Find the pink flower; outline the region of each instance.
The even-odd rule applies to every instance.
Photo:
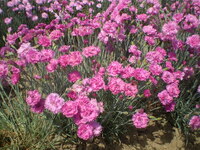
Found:
[[[157,64],[151,64],[149,67],[149,69],[153,76],[154,75],[160,75],[163,71],[161,66]]]
[[[189,46],[190,44],[190,47],[198,49],[199,47],[200,49],[200,36],[196,34],[188,37],[187,36],[187,40],[186,42]]]
[[[41,52],[41,61],[44,62],[48,62],[54,57],[55,53],[53,50],[49,49],[43,49]]]
[[[164,56],[158,51],[151,51],[147,53],[145,57],[149,63],[153,64],[154,63],[158,63],[159,64],[163,62],[164,58]]]
[[[26,99],[27,104],[30,106],[34,106],[39,103],[41,99],[41,94],[36,90],[32,90],[34,91],[28,91],[28,95]]]
[[[69,62],[68,64],[69,58],[71,56],[67,55],[61,55],[58,60],[59,60],[59,62],[60,66],[65,67],[69,64]]]
[[[177,13],[173,15],[172,19],[176,22],[178,23],[182,21],[184,16],[183,13]]]
[[[135,97],[138,92],[138,89],[136,85],[126,84],[125,83],[125,87],[124,91],[126,96],[128,96]]]
[[[78,137],[84,140],[88,140],[92,138],[93,138],[94,134],[93,133],[93,127],[91,125],[87,124],[82,124],[80,125],[79,126],[77,132]]]
[[[80,112],[81,119],[80,121],[81,123],[85,123],[90,122],[96,120],[97,116],[98,118],[99,113],[100,113],[98,109],[95,105],[90,103],[84,104],[79,103],[78,106],[79,104]]]
[[[108,88],[112,93],[112,94],[116,95],[124,91],[125,84],[124,81],[119,78],[114,77],[107,79],[109,80],[108,84]]]
[[[171,36],[176,35],[178,33],[179,27],[177,23],[173,21],[169,21],[169,22],[164,24],[162,28],[162,33],[163,31],[164,35]]]
[[[155,43],[155,38],[151,36],[145,36],[144,39],[146,41],[148,45],[154,45]]]
[[[51,59],[50,62],[46,67],[47,72],[51,72],[50,73],[55,71],[57,69],[58,65],[58,60],[54,59]]]
[[[168,112],[173,112],[175,109],[176,104],[175,101],[172,101],[170,104],[164,105],[164,107],[167,113]]]
[[[195,115],[194,117],[193,115],[189,122],[189,126],[194,130],[196,130],[200,128],[200,116]]]
[[[185,73],[180,71],[175,71],[177,72],[173,72],[174,77],[177,79],[183,80],[183,76],[184,78]]]
[[[82,76],[81,76],[80,72],[76,71],[74,71],[70,73],[67,75],[68,80],[71,82],[75,82],[80,79],[81,79]]]
[[[44,103],[45,108],[54,113],[55,114],[59,113],[60,112],[61,112],[62,107],[64,104],[64,99],[60,97],[57,93],[53,93],[49,94],[46,98],[45,105]]]
[[[30,108],[32,112],[39,114],[43,112],[44,110],[44,106],[45,100],[43,99],[41,99],[38,103]]]
[[[131,78],[133,76],[135,68],[134,70],[134,68],[130,66],[126,66],[125,69],[124,67],[121,73],[121,77],[124,78]]]
[[[191,14],[189,14],[185,16],[185,19],[183,23],[183,29],[188,30],[193,29],[198,27],[199,23],[199,21],[197,17]]]
[[[145,89],[147,90],[143,90],[145,91],[143,92],[145,97],[147,97],[147,98],[151,96],[152,95],[149,89]]]
[[[177,98],[179,95],[180,91],[178,87],[178,84],[174,83],[173,83],[171,84],[170,84],[166,86],[167,92],[168,92],[170,96],[175,97]]]
[[[74,51],[70,53],[68,59],[68,64],[73,67],[78,65],[82,63],[83,59],[82,54],[81,56],[81,52],[77,51]]]
[[[136,16],[136,18],[137,20],[146,22],[148,18],[149,17],[145,14],[140,14]]]
[[[61,52],[68,52],[70,48],[70,46],[68,45],[64,45],[60,47],[59,50]]]
[[[94,121],[92,122],[90,122],[89,125],[91,125],[93,128],[93,132],[94,136],[99,136],[100,135],[102,131],[102,127],[98,122]]]
[[[105,83],[103,78],[101,77],[103,76],[97,75],[95,76],[94,77],[90,79],[90,87],[91,87],[93,92],[96,92],[100,90],[105,88]]]
[[[12,17],[8,18],[5,18],[4,21],[7,25],[11,23],[12,19]]]
[[[11,45],[15,44],[15,42],[18,38],[18,34],[16,33],[12,34],[7,35],[6,39],[9,44]]]
[[[143,32],[147,34],[148,35],[155,35],[157,31],[155,31],[157,30],[152,27],[154,26],[148,25],[143,27]]]
[[[7,64],[5,64],[0,62],[0,79],[6,77],[8,74],[8,68]]]
[[[55,30],[51,32],[49,36],[50,36],[51,40],[57,40],[64,35],[60,30]]]
[[[25,58],[26,54],[30,49],[34,49],[35,51],[35,49],[31,47],[30,43],[25,43],[21,44],[21,45],[17,51],[19,57],[21,58]]]
[[[82,53],[86,58],[98,55],[100,52],[101,51],[99,47],[91,46],[84,48]]]
[[[78,113],[78,106],[76,102],[74,101],[69,101],[65,102],[66,103],[62,106],[62,110],[61,110],[64,116],[65,116],[69,118],[73,117],[74,116]]]
[[[95,29],[91,28],[91,26],[81,26],[77,28],[74,28],[71,34],[73,35],[71,36],[84,36],[93,34],[94,30]]]
[[[148,124],[149,120],[149,119],[147,114],[143,112],[139,112],[135,113],[132,117],[133,125],[137,128],[146,128]]]
[[[51,46],[51,40],[46,36],[39,36],[38,40],[38,44],[45,47]]]
[[[30,49],[25,55],[27,62],[30,63],[35,64],[39,62],[41,58],[41,53],[39,52],[35,49]]]
[[[136,68],[133,75],[134,76],[136,80],[143,81],[147,81],[145,80],[149,79],[150,75],[150,72],[147,71],[142,68]]]
[[[33,15],[35,16],[32,16],[32,21],[37,21],[38,20],[38,16],[37,15]]]
[[[48,14],[44,12],[43,12],[41,16],[43,16],[41,17],[45,19],[48,18]]]
[[[162,104],[164,105],[168,105],[173,101],[173,97],[171,97],[167,91],[168,90],[165,90],[161,91],[159,94],[158,92],[158,97]]]
[[[112,61],[114,62],[111,62],[107,68],[108,75],[112,76],[116,76],[120,74],[123,68],[122,64],[116,61]]]
[[[140,56],[142,52],[139,50],[138,50],[137,46],[133,45],[131,45],[128,51],[134,55],[134,56],[139,57],[140,57]]]
[[[15,85],[19,82],[20,78],[20,69],[16,68],[17,67],[12,67],[11,71],[12,73],[11,78],[11,82],[14,86]]]
[[[161,78],[162,78],[163,81],[168,84],[175,82],[175,80],[176,80],[174,76],[171,72],[168,71],[164,71]]]

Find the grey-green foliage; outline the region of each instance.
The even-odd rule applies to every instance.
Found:
[[[182,128],[183,133],[188,137],[190,133],[194,133],[195,131],[195,130],[192,130],[189,126],[189,121],[193,115],[200,115],[200,109],[195,107],[198,104],[200,104],[200,93],[198,93],[197,89],[200,84],[200,71],[198,70],[194,76],[187,80],[184,80],[180,85],[181,89],[181,93],[179,97],[176,101],[176,108],[175,110],[171,115],[174,121],[175,125],[177,125],[181,130]],[[196,130],[197,133],[199,131],[197,130]]]
[[[18,150],[29,149],[39,150],[48,149],[46,148],[54,149],[55,143],[56,142],[53,138],[53,134],[55,131],[55,129],[53,125],[53,120],[54,120],[53,116],[46,117],[45,115],[38,115],[31,113],[24,101],[24,96],[22,92],[20,92],[18,87],[12,87],[12,89],[10,92],[6,93],[1,84],[0,86],[0,121],[0,149]]]

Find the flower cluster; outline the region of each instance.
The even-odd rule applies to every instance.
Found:
[[[183,88],[184,82],[189,80],[199,74],[200,62],[200,47],[199,22],[198,17],[200,13],[198,6],[200,5],[196,0],[186,0],[182,2],[168,3],[166,8],[157,0],[139,0],[134,2],[130,0],[75,0],[71,1],[63,0],[8,0],[6,4],[5,8],[14,12],[23,14],[29,22],[14,27],[16,20],[14,16],[9,16],[4,9],[0,9],[0,15],[5,16],[2,24],[7,28],[5,41],[5,45],[0,48],[0,80],[4,84],[20,85],[24,89],[28,89],[26,100],[32,112],[41,113],[46,110],[56,115],[60,113],[64,115],[66,119],[70,118],[73,123],[77,125],[77,134],[80,139],[88,140],[101,135],[104,123],[110,121],[113,126],[118,117],[109,119],[109,115],[118,116],[125,122],[132,117],[133,125],[137,128],[146,128],[150,119],[147,114],[152,111],[155,103],[159,103],[166,112],[176,112],[181,103],[179,99]],[[189,122],[189,126],[194,130],[199,129],[199,115],[193,115]],[[140,108],[145,110],[135,111]],[[198,106],[197,102],[193,102]],[[127,117],[122,115],[127,114]]]

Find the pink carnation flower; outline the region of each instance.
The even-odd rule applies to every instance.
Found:
[[[128,51],[134,55],[136,57],[140,57],[140,56],[142,52],[139,50],[138,50],[137,46],[133,45],[131,45]]]
[[[147,90],[143,90],[145,91],[143,92],[145,97],[147,97],[147,98],[151,96],[152,95],[149,89],[145,89]]]
[[[12,21],[12,17],[10,18],[5,18],[4,21],[7,25],[11,23]]]
[[[49,49],[43,49],[41,52],[41,61],[44,62],[48,62],[54,57],[55,53],[53,50]]]
[[[8,66],[5,64],[0,62],[0,79],[6,77],[8,74]]]
[[[81,52],[77,51],[74,51],[70,53],[68,59],[68,64],[73,67],[78,65],[82,63],[83,59],[82,54],[81,56]]]
[[[200,129],[200,116],[199,116],[196,115],[192,117],[189,122],[189,126],[194,130]]]
[[[39,114],[43,112],[44,110],[44,106],[45,100],[43,99],[41,99],[38,103],[30,108],[32,112]]]
[[[173,101],[173,97],[169,95],[170,94],[166,91],[168,90],[165,90],[161,91],[159,94],[158,92],[158,97],[161,102],[163,105],[167,105],[171,103]]]
[[[91,46],[84,48],[82,53],[86,58],[98,55],[100,52],[101,51],[99,47]]]
[[[190,44],[190,47],[198,49],[199,47],[200,49],[200,36],[196,34],[188,37],[187,36],[187,40],[186,42],[189,46]]]
[[[82,76],[81,76],[80,72],[76,71],[74,71],[70,73],[67,75],[68,80],[71,82],[75,82],[80,79],[81,79]]]
[[[138,14],[136,17],[137,20],[146,22],[148,18],[149,17],[145,14]]]
[[[129,84],[125,84],[125,88],[124,91],[126,96],[128,96],[135,97],[138,92],[138,89],[136,85]]]
[[[46,36],[39,36],[38,40],[38,44],[45,47],[51,46],[51,40]]]
[[[45,105],[44,105],[46,109],[47,109],[54,113],[55,114],[59,113],[60,112],[61,112],[62,107],[64,104],[64,99],[60,97],[57,93],[53,93],[49,94],[46,98]]]
[[[91,125],[87,124],[82,124],[80,125],[79,126],[77,132],[78,137],[84,140],[88,140],[92,138],[93,138],[94,134],[93,131],[93,127]]]
[[[146,128],[148,124],[149,120],[148,115],[146,113],[142,112],[139,112],[135,113],[132,117],[132,119],[133,123],[136,128]]]
[[[39,62],[41,58],[41,53],[39,52],[35,49],[31,49],[25,54],[26,60],[29,64],[30,63],[35,64]]]
[[[107,79],[109,80],[108,84],[108,88],[112,93],[112,94],[116,95],[119,94],[119,93],[124,91],[125,84],[124,81],[119,78],[114,77],[112,78]]]
[[[163,81],[168,84],[175,82],[175,80],[176,80],[174,76],[171,72],[168,71],[164,71],[161,78],[162,78]]]
[[[133,75],[135,78],[136,79],[140,81],[147,81],[145,80],[149,79],[150,75],[150,71],[149,73],[148,71],[143,69],[144,68],[136,68]]]
[[[68,60],[69,62],[69,57],[71,56],[67,55],[61,55],[58,60],[61,67],[65,67],[69,64]]]
[[[126,66],[125,69],[124,67],[121,73],[121,77],[124,78],[131,78],[133,76],[135,68],[134,70],[134,68],[130,66]]]
[[[193,29],[198,27],[199,23],[199,20],[198,19],[195,15],[189,14],[185,16],[185,19],[183,23],[183,29],[188,30]]]
[[[103,77],[99,75],[94,76],[93,78],[91,78],[89,82],[90,82],[90,87],[91,87],[93,92],[96,92],[100,90],[105,88],[105,83]]]
[[[62,111],[63,115],[69,118],[73,117],[74,116],[78,113],[78,106],[76,102],[74,101],[69,101],[65,102],[65,103],[62,107]]]
[[[178,24],[174,21],[170,21],[170,22],[164,24],[162,28],[162,33],[163,31],[164,35],[172,36],[177,34],[179,29],[179,28]]]
[[[111,62],[107,68],[108,75],[112,76],[116,76],[120,74],[123,68],[122,64],[116,61],[112,61],[114,62]]]
[[[157,64],[151,64],[149,67],[149,69],[153,76],[154,75],[160,75],[163,71],[161,66]]]
[[[51,59],[50,62],[46,67],[47,72],[51,72],[50,73],[55,71],[57,69],[58,65],[58,60],[54,59]]]
[[[175,97],[177,98],[179,95],[180,91],[178,87],[178,84],[174,83],[167,85],[166,88],[170,96]]]
[[[98,122],[94,121],[89,123],[93,128],[93,132],[94,136],[99,136],[100,135],[102,131],[102,127]]]
[[[92,121],[96,120],[97,116],[98,118],[99,113],[100,113],[98,108],[94,105],[90,103],[84,104],[81,105],[79,102],[80,114],[81,118],[80,122],[83,123],[91,122]]]
[[[157,31],[155,31],[157,30],[152,27],[154,26],[148,25],[143,27],[143,32],[147,34],[148,35],[155,35]]]
[[[175,101],[172,101],[170,104],[164,105],[164,107],[167,113],[168,112],[173,112],[175,109],[176,104]]]
[[[30,106],[34,106],[39,103],[41,99],[41,94],[36,90],[32,90],[34,91],[28,91],[28,97],[26,99],[27,104]]]
[[[164,56],[158,51],[151,51],[147,53],[145,57],[149,63],[153,64],[154,63],[158,63],[159,64],[163,62],[164,58]]]
[[[70,48],[70,46],[68,45],[64,45],[60,47],[59,50],[61,52],[68,52]]]
[[[49,36],[50,36],[51,40],[57,40],[64,35],[60,30],[55,30],[51,32]]]

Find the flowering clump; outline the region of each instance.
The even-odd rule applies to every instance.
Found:
[[[190,119],[189,124],[189,126],[194,130],[200,129],[200,116],[194,116]]]
[[[39,114],[46,111],[49,111],[41,115],[52,113],[55,115],[59,115],[58,120],[63,116],[62,126],[65,126],[64,122],[68,123],[68,130],[73,130],[67,133],[69,134],[77,132],[77,136],[85,141],[101,135],[106,138],[118,135],[122,130],[122,126],[126,126],[132,117],[133,125],[137,128],[146,128],[152,116],[148,117],[149,111],[153,114],[163,110],[168,113],[175,116],[176,122],[182,121],[181,123],[193,129],[192,131],[199,129],[199,102],[198,102],[200,90],[199,85],[200,52],[199,19],[199,6],[198,0],[186,0],[182,2],[167,2],[166,6],[158,0],[139,0],[135,1],[127,0],[74,0],[70,1],[64,0],[7,0],[5,8],[0,9],[0,14],[3,18],[2,25],[1,35],[5,35],[4,41],[0,51],[0,88],[15,87],[21,92],[21,90],[27,89],[27,96],[25,100],[31,111]],[[12,15],[17,13],[21,14],[17,20],[23,20],[25,24],[16,25],[16,16]],[[12,11],[15,13],[6,13],[4,10]],[[193,116],[189,121],[187,116]],[[15,95],[23,95],[23,90],[22,93]],[[141,111],[137,111],[140,107]]]

